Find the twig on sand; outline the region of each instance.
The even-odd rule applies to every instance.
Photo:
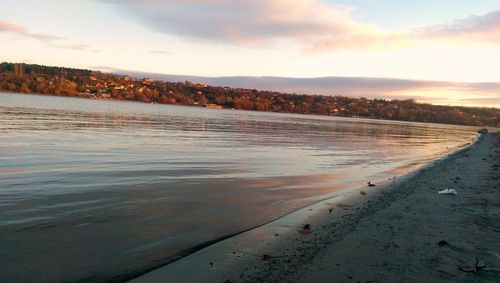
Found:
[[[442,273],[448,275],[453,275],[448,272],[444,270],[440,269],[434,269],[434,271]]]

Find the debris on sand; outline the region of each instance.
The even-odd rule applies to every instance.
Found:
[[[473,267],[471,268],[464,268],[459,266],[458,269],[464,272],[472,273],[476,273],[482,270],[486,267],[484,263],[480,262],[478,258],[476,256],[476,261]]]
[[[443,195],[456,195],[459,193],[454,189],[444,189],[446,190],[439,191],[438,194]]]
[[[351,207],[353,206],[345,203],[339,202],[341,203],[337,203],[336,206],[336,207],[341,208],[346,208]]]
[[[446,246],[450,246],[450,245],[447,241],[443,240],[442,240],[440,241],[439,241],[438,245],[441,247]]]
[[[269,254],[264,254],[261,256],[261,260],[266,261],[272,258],[271,257]]]
[[[306,235],[311,233],[312,231],[311,232],[311,228],[310,224],[305,224],[302,228],[297,231],[300,233]]]

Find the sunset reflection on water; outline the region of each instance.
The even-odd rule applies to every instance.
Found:
[[[322,199],[330,194],[364,186],[367,180],[385,179],[417,167],[471,140],[475,134],[474,130],[466,127],[344,118],[211,109],[54,97],[0,94],[0,251],[0,281],[52,281],[101,280],[130,275],[164,264],[202,244],[261,224]]]

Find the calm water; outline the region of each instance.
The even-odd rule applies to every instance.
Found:
[[[259,225],[336,193],[365,185],[366,181],[386,179],[471,141],[475,134],[474,129],[465,127],[297,115],[211,109],[12,94],[0,94],[0,282],[36,282],[121,280],[166,263],[206,242]]]

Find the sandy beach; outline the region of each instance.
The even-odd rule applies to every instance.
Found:
[[[332,198],[288,215],[278,220],[218,243],[164,267],[137,278],[134,282],[497,282],[500,277],[500,173],[498,175],[500,142],[500,134],[481,135],[476,143],[468,147],[412,173],[389,180],[374,187],[366,187],[346,195]],[[437,191],[454,188],[458,195],[439,195]]]

